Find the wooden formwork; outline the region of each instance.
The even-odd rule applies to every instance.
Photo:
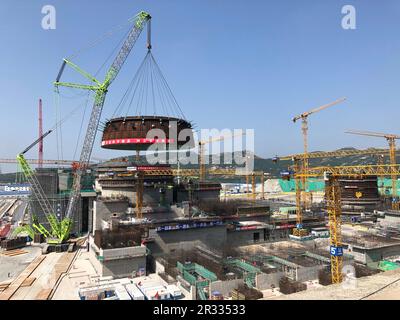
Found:
[[[15,250],[4,251],[0,253],[1,255],[11,257],[24,254],[28,253],[28,251],[19,249],[13,249]]]
[[[7,287],[4,291],[0,293],[0,300],[10,300],[11,298],[24,282],[37,268],[43,261],[46,257],[47,256],[39,256]]]

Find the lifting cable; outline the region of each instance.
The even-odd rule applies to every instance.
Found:
[[[71,55],[69,56],[68,60],[72,60],[84,52],[98,45],[103,42],[117,32],[123,29],[135,21],[136,17],[137,16],[134,16],[123,23],[115,26],[98,38],[93,41],[89,42],[88,43],[87,45],[76,51]]]
[[[135,107],[135,116],[146,115],[159,115],[157,111],[161,111],[163,115],[179,117],[186,120],[186,118],[181,109],[157,62],[152,54],[151,50],[149,50],[133,77],[116,108],[112,116],[114,118],[119,115],[120,115],[126,118],[129,114],[132,108]]]
[[[79,131],[78,136],[75,147],[73,157],[72,159],[75,159],[78,148],[79,142],[82,132],[84,121],[86,114],[89,101],[90,94],[90,90],[87,94],[87,96],[86,100],[82,117]]]

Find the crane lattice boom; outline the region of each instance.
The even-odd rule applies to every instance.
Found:
[[[113,62],[106,75],[103,84],[71,62],[65,59],[54,86],[63,86],[96,91],[95,99],[88,125],[80,156],[79,166],[74,175],[73,185],[65,216],[69,218],[73,216],[76,206],[80,197],[81,178],[88,165],[92,151],[101,116],[108,88],[115,79],[120,71],[128,56],[146,24],[152,17],[147,13],[143,11],[136,15],[134,25]],[[71,67],[94,83],[93,85],[84,85],[59,82],[63,70],[66,64],[70,65]]]

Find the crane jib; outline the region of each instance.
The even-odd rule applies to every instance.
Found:
[[[67,60],[63,60],[63,62],[60,69],[56,79],[56,82],[60,82],[59,81],[65,68],[67,62],[65,61]]]

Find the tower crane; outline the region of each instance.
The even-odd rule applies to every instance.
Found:
[[[303,225],[303,210],[301,198],[301,183],[307,176],[307,171],[304,171],[304,167],[302,167],[300,163],[304,156],[303,154],[296,154],[292,155],[274,158],[275,163],[279,160],[283,161],[288,160],[293,160],[293,172],[295,180],[296,204],[296,227],[293,231],[293,235],[300,237],[307,235],[308,231],[302,227]],[[391,151],[387,149],[377,149],[371,148],[364,150],[342,150],[327,152],[313,152],[308,154],[306,158],[310,159],[340,157],[352,156],[361,155],[383,155],[387,154]],[[302,175],[296,174],[303,171]]]
[[[358,178],[362,177],[375,176],[400,175],[400,165],[363,165],[361,166],[350,166],[322,167],[308,168],[307,173],[301,171],[294,174],[296,178],[324,177],[326,182],[325,189],[329,222],[330,236],[330,245],[331,265],[332,283],[340,283],[343,278],[342,272],[343,260],[343,246],[341,234],[341,200],[340,187],[338,179],[341,177],[354,177]]]
[[[346,150],[328,151],[326,152],[322,151],[309,153],[308,156],[309,159],[326,158],[343,157],[352,156],[365,155],[369,155],[382,156],[389,155],[390,151],[389,149],[382,149],[371,148],[363,150]],[[278,156],[274,159],[282,161],[292,160],[294,158],[302,158],[304,154],[295,154],[282,157]],[[394,151],[399,153],[399,150]]]
[[[133,172],[117,174],[120,177],[136,176],[137,180],[137,185],[136,206],[137,208],[136,213],[136,217],[141,220],[142,216],[143,202],[144,182],[144,178],[147,176],[164,176],[187,177],[200,177],[200,169],[172,169],[168,168],[150,169],[142,170],[139,168]],[[259,177],[262,185],[261,192],[261,196],[263,200],[265,198],[264,189],[265,173],[261,171],[253,171],[251,174],[253,183],[252,198],[255,199],[256,197],[255,182],[256,177]],[[223,176],[236,177],[237,175],[236,169],[211,169],[207,170],[207,174],[217,176]]]
[[[79,89],[88,90],[95,92],[94,102],[91,113],[79,160],[79,165],[74,174],[73,183],[71,194],[66,211],[66,217],[70,218],[74,215],[77,204],[80,198],[81,178],[88,165],[91,155],[103,108],[108,90],[113,81],[115,80],[142,31],[147,24],[148,30],[147,47],[151,49],[151,40],[150,36],[151,24],[150,26],[151,16],[147,12],[141,11],[134,18],[133,27],[129,32],[121,48],[107,72],[103,82],[101,82],[87,72],[83,70],[71,61],[64,59],[56,80],[54,84],[57,90],[61,86]],[[60,82],[60,80],[66,65],[67,65],[86,78],[93,83],[89,85],[64,82]]]
[[[389,146],[390,164],[395,167],[396,164],[396,140],[400,139],[399,135],[392,134],[380,133],[365,131],[360,131],[350,130],[345,132],[347,133],[357,135],[374,137],[385,138],[388,142]],[[399,210],[400,205],[399,204],[399,199],[397,191],[397,175],[394,171],[390,174],[392,186],[392,210]]]
[[[302,121],[302,129],[304,149],[303,157],[302,162],[303,171],[306,173],[309,165],[308,148],[308,117],[313,114],[317,113],[323,110],[343,102],[347,99],[345,97],[340,99],[333,102],[319,107],[303,113],[297,116],[292,119],[294,123],[301,119]],[[305,195],[304,202],[307,209],[309,206],[309,201],[306,196],[307,192],[307,180],[304,178],[302,178],[302,187],[305,192],[304,195]],[[298,227],[299,231],[302,227],[301,225]]]
[[[211,143],[215,142],[222,141],[228,138],[229,139],[239,136],[241,136],[245,135],[245,133],[241,133],[239,134],[232,134],[234,135],[228,137],[222,136],[215,138],[211,138],[208,140],[200,141],[198,142],[199,152],[198,159],[200,172],[199,173],[200,181],[202,182],[205,180],[206,176],[206,163],[204,146]]]

